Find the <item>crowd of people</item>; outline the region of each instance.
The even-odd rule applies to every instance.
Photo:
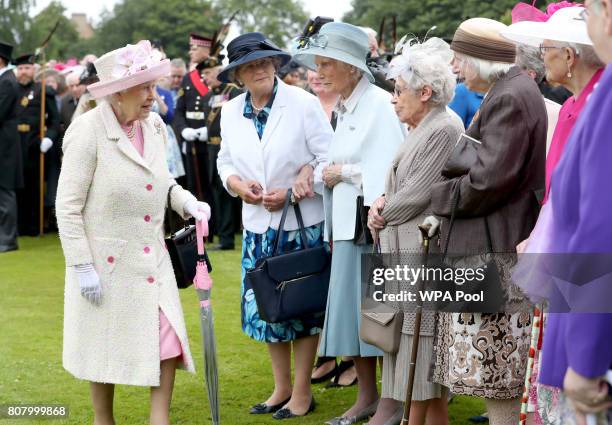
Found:
[[[432,252],[455,255],[611,252],[607,215],[612,199],[599,186],[610,179],[612,96],[612,1],[587,0],[585,4],[554,3],[544,12],[520,2],[513,11],[512,26],[485,17],[462,21],[449,43],[437,37],[401,41],[389,57],[379,51],[371,31],[341,22],[329,22],[299,37],[286,52],[259,32],[242,34],[228,44],[225,66],[222,40],[190,34],[189,62],[166,58],[161,45],[144,40],[78,63],[52,63],[37,71],[33,54],[12,59],[12,46],[0,43],[0,251],[17,250],[17,237],[40,233],[40,161],[45,161],[43,223],[51,229],[56,218],[66,263],[63,366],[77,378],[90,381],[96,425],[113,424],[114,384],[151,386],[151,424],[168,424],[176,368],[194,371],[176,280],[164,240],[166,208],[186,219],[209,220],[221,250],[235,249],[235,233],[242,228],[240,309],[243,333],[267,345],[274,384],[267,399],[254,405],[244,414],[270,415],[279,420],[305,416],[317,407],[310,384],[332,380],[331,386],[358,385],[354,404],[325,423],[343,425],[368,421],[369,425],[400,424],[409,401],[411,424],[447,424],[449,398],[455,393],[484,399],[490,424],[564,424],[607,423],[612,402],[604,376],[612,366],[612,315],[557,313],[546,303],[520,310],[542,282],[513,282],[513,271],[500,264],[500,282],[507,308],[498,313],[447,313],[426,311],[417,319],[412,305],[388,303],[402,321],[394,350],[362,340],[362,255],[377,251],[384,254],[421,253],[424,228]],[[264,320],[256,290],[247,276],[263,259],[274,255],[278,245],[285,253],[323,246],[332,253],[327,304],[312,314],[278,322]],[[406,401],[411,352],[418,342],[414,387]],[[378,392],[377,369],[381,362],[382,392]]]

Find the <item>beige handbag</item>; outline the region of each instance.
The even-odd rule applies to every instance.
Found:
[[[388,353],[394,354],[398,353],[403,323],[403,311],[398,311],[388,305],[378,302],[366,297],[362,305],[361,312],[360,335],[360,339],[365,342],[375,346]],[[374,245],[374,252],[380,254],[380,247],[378,243]]]
[[[398,352],[400,341],[403,322],[403,312],[399,312],[387,305],[370,300],[366,300],[365,304],[370,304],[372,305],[362,307],[361,313],[360,338],[365,342],[375,346],[388,353],[394,354]]]

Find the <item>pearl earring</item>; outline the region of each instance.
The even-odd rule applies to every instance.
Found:
[[[570,68],[568,67],[567,77],[571,79],[572,77],[572,73]]]

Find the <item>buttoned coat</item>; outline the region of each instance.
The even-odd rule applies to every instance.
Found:
[[[259,138],[253,121],[243,115],[246,93],[241,94],[223,105],[221,112],[221,147],[217,161],[218,172],[224,186],[232,196],[237,196],[227,186],[227,179],[233,175],[259,182],[265,192],[274,189],[286,189],[292,186],[302,166],[309,164],[313,166],[315,189],[322,192],[321,170],[327,163],[327,154],[333,134],[333,130],[317,98],[300,88],[287,85],[278,79],[278,89],[261,140]],[[242,214],[243,225],[247,230],[257,233],[264,233],[269,227],[277,229],[283,211],[268,212],[262,204],[254,205],[243,203]],[[322,222],[324,218],[321,196],[317,194],[312,198],[306,198],[300,202],[300,209],[306,227]],[[296,230],[298,226],[293,209],[289,209],[284,230]]]
[[[184,363],[180,366],[194,373],[194,363],[190,352],[181,304],[170,258],[165,246],[163,228],[164,213],[169,185],[174,184],[166,165],[165,144],[167,140],[166,127],[158,114],[151,113],[147,119],[141,121],[144,140],[144,156],[138,153],[120,126],[109,103],[102,102],[98,107],[76,118],[66,132],[63,145],[64,159],[59,181],[56,207],[59,233],[66,261],[63,366],[77,378],[98,382],[147,386],[158,386],[160,381],[159,308],[163,310],[181,342]],[[73,265],[93,263],[102,284],[101,306],[95,306],[81,296],[78,280]],[[178,186],[171,191],[171,208],[184,216],[184,204],[195,197]]]

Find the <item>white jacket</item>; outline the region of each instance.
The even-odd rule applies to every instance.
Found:
[[[327,153],[333,134],[333,130],[317,98],[300,88],[288,85],[279,80],[276,96],[261,140],[259,138],[252,120],[243,117],[246,93],[231,100],[222,106],[221,119],[221,146],[217,161],[219,175],[225,187],[232,196],[237,196],[226,186],[229,176],[236,175],[245,180],[255,180],[260,183],[264,191],[275,189],[286,189],[292,186],[302,166],[309,163],[315,167],[315,188],[322,193],[321,171],[327,163]],[[247,230],[257,233],[263,233],[269,228],[278,228],[282,211],[269,213],[262,204],[254,205],[243,203],[242,213],[243,225]],[[318,193],[314,198],[306,199],[299,203],[305,227],[324,221],[322,198]],[[289,210],[285,225],[285,230],[294,230],[298,228],[293,209]]]
[[[78,378],[96,382],[150,386],[158,386],[160,381],[159,324],[159,307],[163,310],[182,344],[186,369],[194,373],[194,364],[190,352],[181,304],[171,263],[163,238],[163,219],[169,185],[174,183],[168,172],[165,151],[167,136],[165,124],[155,112],[142,122],[144,141],[144,158],[137,152],[121,128],[109,103],[104,103],[74,120],[66,133],[63,144],[64,157],[58,187],[56,207],[59,233],[66,261],[63,364],[66,370]],[[102,305],[94,306],[81,296],[78,280],[73,265],[92,263],[100,277],[102,288]],[[171,208],[184,216],[183,207],[188,200],[196,198],[178,186],[172,189]]]

